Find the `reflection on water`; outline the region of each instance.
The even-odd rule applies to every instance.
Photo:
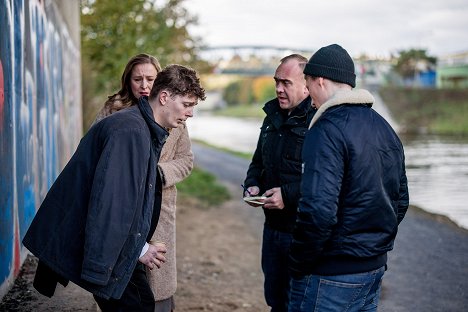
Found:
[[[430,212],[444,215],[448,217],[460,226],[468,229],[468,139],[463,140],[459,139],[431,136],[419,136],[417,137],[402,137],[405,148],[406,161],[410,195],[410,203]],[[261,120],[218,117],[197,113],[195,118],[189,119],[188,124],[190,136],[195,139],[199,139],[214,145],[245,152],[253,152],[256,146],[261,124]]]
[[[407,174],[409,180],[410,200],[412,204],[434,213],[445,215],[459,225],[468,229],[468,193],[467,189],[468,181],[468,139],[461,139],[432,136],[420,136],[416,137],[402,137],[405,147]]]
[[[210,144],[242,152],[253,153],[256,147],[262,121],[257,119],[252,119],[246,118],[244,119],[218,116],[214,116],[197,112],[195,117],[188,119],[187,123],[189,132],[191,138],[202,140]]]

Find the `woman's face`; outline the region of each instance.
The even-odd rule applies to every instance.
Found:
[[[131,76],[130,80],[131,90],[134,97],[138,99],[142,96],[149,96],[151,90],[155,79],[157,74],[157,71],[153,64],[149,63],[144,63],[146,64],[141,64],[135,65],[131,72]]]

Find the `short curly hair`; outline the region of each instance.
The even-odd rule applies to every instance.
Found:
[[[201,100],[205,100],[206,97],[204,88],[200,85],[200,80],[195,70],[191,68],[176,64],[166,66],[161,72],[159,72],[153,84],[153,87],[150,93],[149,99],[153,101],[162,90],[167,90],[173,95],[181,95],[179,96],[192,95]]]

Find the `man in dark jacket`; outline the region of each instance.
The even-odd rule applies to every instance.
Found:
[[[69,280],[93,293],[102,311],[154,311],[154,299],[146,278],[144,265],[152,269],[161,265],[164,261],[165,247],[148,244],[158,222],[161,200],[161,184],[157,169],[160,152],[170,129],[177,126],[193,115],[193,107],[206,97],[194,70],[178,65],[170,65],[159,73],[155,81],[149,98],[142,97],[138,105],[115,113],[93,126],[82,139],[76,151],[48,192],[22,242],[40,260],[33,285],[43,294],[50,297],[54,294],[56,283],[67,284]]]
[[[354,61],[341,46],[334,44],[318,50],[305,66],[306,84],[314,103],[318,110],[312,121],[303,146],[303,172],[298,216],[291,246],[290,269],[292,275],[290,311],[376,311],[382,278],[386,267],[387,254],[392,248],[399,224],[407,211],[409,200],[403,147],[398,137],[388,123],[372,109],[373,96],[365,90],[352,90],[355,86]]]
[[[287,303],[289,284],[289,277],[287,269],[288,252],[292,236],[291,232],[296,218],[296,213],[299,196],[301,173],[301,152],[305,134],[309,123],[315,111],[308,96],[302,71],[307,60],[304,56],[293,54],[282,59],[275,73],[276,90],[277,98],[267,102],[263,108],[266,114],[262,127],[257,147],[247,173],[245,184],[247,190],[243,196],[252,196],[261,194],[265,196],[263,207],[265,218],[263,234],[262,257],[262,268],[265,276],[264,289],[265,298],[272,311],[287,311]]]

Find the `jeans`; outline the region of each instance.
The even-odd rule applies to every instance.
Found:
[[[264,286],[264,294],[267,305],[271,307],[271,312],[287,312],[288,302],[290,277],[288,271],[288,263],[289,249],[292,239],[292,234],[274,230],[265,225],[263,232],[262,255],[262,269],[265,277]]]
[[[134,270],[131,278],[120,299],[104,299],[95,295],[94,298],[102,312],[154,312],[155,308],[155,300],[147,279],[144,265],[142,263],[138,262]]]
[[[377,311],[377,307],[380,294],[381,283],[385,270],[385,265],[379,269],[363,273],[331,276],[307,275],[298,279],[292,277],[291,282],[289,312],[304,311],[311,311],[320,312],[325,311],[329,312],[342,311],[352,312],[357,311]]]

